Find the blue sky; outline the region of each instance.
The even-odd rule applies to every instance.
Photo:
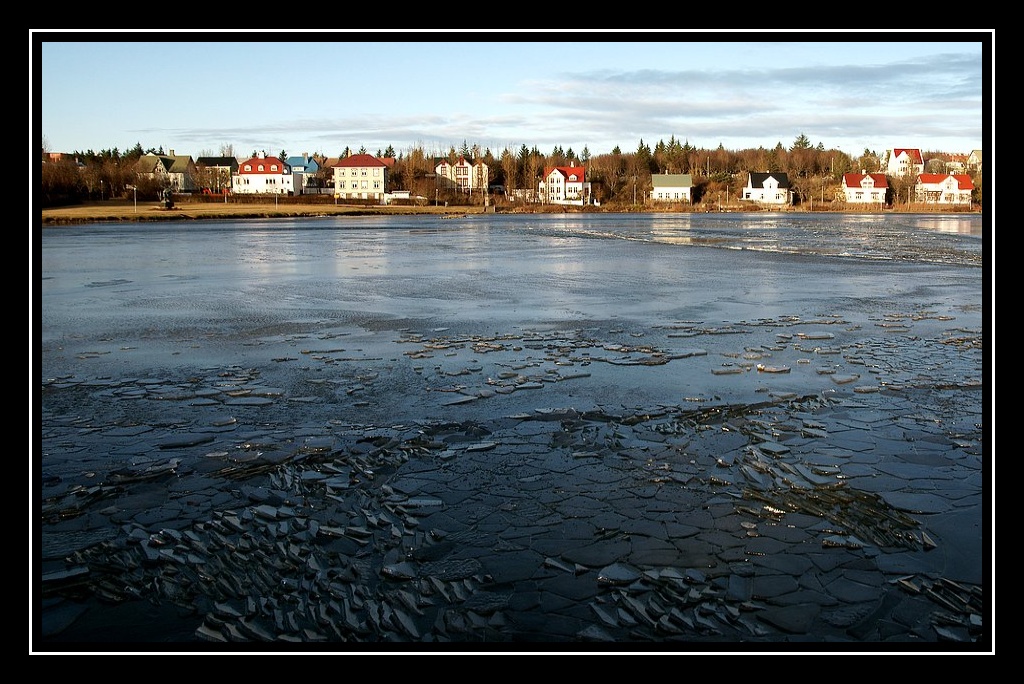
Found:
[[[700,148],[742,149],[791,145],[798,135],[857,157],[865,148],[880,152],[895,147],[961,153],[987,148],[994,107],[994,31],[857,33],[643,32],[406,32],[175,32],[139,30],[108,33],[37,29],[30,31],[30,127],[49,151],[160,148],[197,157],[231,148],[237,157],[254,151],[339,155],[347,147],[376,154],[391,145],[398,154],[421,147],[429,154],[476,145],[498,155],[503,148],[535,147],[547,154],[557,147],[593,155],[676,139]]]

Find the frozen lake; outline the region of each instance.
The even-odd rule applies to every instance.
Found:
[[[189,611],[142,620],[159,626],[137,640],[457,641],[752,640],[826,639],[977,642],[977,618],[965,609],[962,627],[927,622],[891,631],[869,606],[900,578],[983,586],[984,307],[983,220],[980,216],[795,214],[567,215],[262,220],[78,226],[43,230],[35,294],[39,309],[41,469],[35,473],[43,510],[41,557],[54,597],[45,632],[55,641],[80,641],[99,625],[125,637],[145,611],[119,616],[103,607],[109,581],[79,568],[141,563],[138,577],[116,579],[135,607],[169,570],[133,556],[158,546],[152,535],[195,536],[197,570],[173,570],[179,593],[162,598]],[[258,580],[204,588],[202,562],[224,564],[228,517],[249,537],[290,532],[305,563],[323,564],[317,582],[338,583],[335,613],[285,620]],[[610,604],[633,612],[641,594],[630,572],[667,572],[693,573],[711,608],[681,602],[680,616],[661,625],[601,620]],[[851,529],[853,516],[821,520],[795,495],[829,483],[861,493],[835,507],[888,506],[900,529]],[[751,562],[793,582],[783,594],[818,593],[797,618],[758,586]],[[789,525],[805,536],[785,551],[764,542],[782,521],[740,519],[790,505]],[[831,558],[866,555],[873,570],[870,595],[861,596]],[[387,580],[403,582],[404,617],[383,618],[379,606],[398,607]],[[661,585],[642,595],[650,615],[674,593]],[[245,624],[228,627],[226,603],[250,605]],[[458,587],[448,585],[454,562],[478,564]],[[344,489],[311,489],[314,482],[342,474]],[[722,535],[750,539],[761,548],[738,549]],[[292,598],[312,600],[297,572]],[[267,539],[261,553],[289,552]],[[559,607],[572,594],[579,610]]]
[[[861,325],[899,309],[956,313],[961,324],[974,328],[982,325],[981,217],[712,214],[702,215],[493,216],[448,220],[424,217],[279,220],[173,225],[92,226],[44,230],[40,280],[44,373],[60,374],[62,362],[85,351],[102,353],[95,366],[112,363],[133,371],[190,364],[265,362],[275,335],[298,332],[342,335],[374,350],[382,339],[391,345],[400,330],[448,328],[448,334],[510,334],[524,331],[621,329],[618,341],[639,334],[660,344],[694,326],[724,326],[758,319],[842,315]]]

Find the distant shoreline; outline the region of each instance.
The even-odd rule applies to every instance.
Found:
[[[547,213],[708,213],[700,207],[586,207],[545,205],[498,207],[467,206],[353,205],[278,203],[245,204],[241,203],[180,203],[167,210],[158,202],[134,203],[130,201],[115,200],[48,209],[41,210],[42,227],[114,222],[141,222],[222,219],[288,218],[339,216],[396,216],[409,215],[460,216],[472,214]],[[724,209],[723,213],[914,213],[975,215],[981,211],[919,205],[898,209],[856,208],[831,208],[819,210],[810,208],[762,209],[755,206],[734,206]]]

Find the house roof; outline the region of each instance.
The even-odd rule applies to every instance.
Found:
[[[970,176],[966,174],[935,174],[927,173],[918,175],[918,180],[920,184],[934,185],[941,184],[951,177],[957,181],[959,190],[972,190],[974,187]]]
[[[884,189],[888,187],[887,183],[887,179],[885,175],[881,173],[844,173],[843,180],[844,185],[851,188],[856,187],[860,187],[864,178],[871,177],[874,187]]]
[[[174,173],[186,173],[189,171],[189,167],[194,164],[191,155],[176,155],[170,158],[170,163],[169,172]]]
[[[434,162],[435,168],[443,164],[456,165],[466,165],[475,166],[484,163],[481,161],[473,161],[461,156],[453,163],[446,157],[435,157]]]
[[[274,156],[257,156],[247,159],[239,164],[239,173],[242,174],[282,174],[287,173],[288,166],[279,158]],[[249,164],[253,166],[253,170],[249,171],[244,170],[245,164]],[[265,166],[264,170],[260,171],[256,169],[261,163]],[[279,167],[277,171],[272,171],[270,167],[275,164]]]
[[[295,155],[288,157],[284,162],[293,168],[302,167],[305,171],[315,173],[319,168],[319,164],[313,157],[306,155]]]
[[[557,172],[564,176],[566,178],[575,175],[580,183],[585,180],[585,167],[579,166],[562,166],[560,167],[546,167],[544,171],[544,178],[548,178],[552,173]]]
[[[201,166],[210,168],[215,167],[225,167],[236,171],[238,166],[238,161],[236,158],[229,156],[221,156],[219,157],[198,157],[195,162],[197,166]]]
[[[136,164],[136,168],[139,172],[150,173],[154,172],[157,164],[161,165],[166,173],[188,173],[193,162],[191,155],[159,155],[148,153],[139,158]]]
[[[750,187],[763,187],[769,178],[775,178],[780,188],[788,189],[790,186],[787,173],[778,172],[762,173],[750,172]]]
[[[652,187],[656,188],[663,187],[692,187],[692,174],[655,174],[651,176],[652,183]]]
[[[351,167],[387,167],[387,164],[381,160],[369,154],[356,154],[340,159],[331,166],[344,168]]]
[[[893,148],[893,156],[898,158],[901,154],[905,153],[914,164],[923,164],[923,158],[919,149],[905,148]]]

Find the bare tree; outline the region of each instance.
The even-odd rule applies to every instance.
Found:
[[[518,164],[515,155],[507,146],[502,153],[501,158],[501,165],[504,175],[504,182],[506,193],[508,197],[509,191],[517,188],[517,180],[516,175]]]

